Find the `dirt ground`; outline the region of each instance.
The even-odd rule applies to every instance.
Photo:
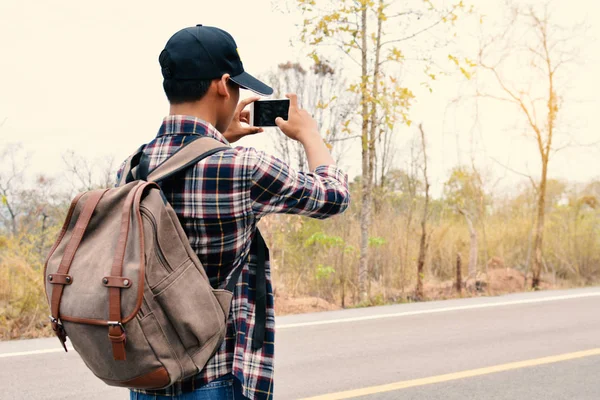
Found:
[[[531,282],[530,276],[525,282],[525,275],[519,271],[511,268],[495,268],[489,270],[487,274],[480,274],[474,279],[470,279],[463,283],[462,297],[480,296],[492,296],[510,293],[521,292],[529,290]],[[427,299],[432,300],[439,300],[458,297],[462,296],[457,293],[455,282],[451,281],[443,282],[429,282],[425,283],[424,288]],[[547,290],[560,287],[560,284],[553,285],[543,276],[540,285],[540,290]]]
[[[455,283],[451,281],[437,282],[427,280],[424,286],[426,300],[441,300],[460,297],[489,296],[520,292],[529,290],[532,278],[528,277],[526,285],[524,274],[514,269],[501,267],[503,268],[490,268],[487,275],[482,273],[477,277],[477,281],[473,279],[466,282],[460,296],[456,290]],[[275,309],[277,315],[283,315],[327,311],[342,309],[338,304],[334,304],[318,297],[299,297],[293,298],[280,290],[275,297]],[[560,282],[552,283],[553,279],[549,276],[542,276],[542,281],[540,285],[540,290],[545,290],[565,288],[569,286]],[[393,298],[401,298],[399,293],[394,296],[388,292],[391,298],[390,303],[394,303]],[[410,293],[413,289],[409,289],[405,292]]]
[[[285,294],[278,294],[275,298],[275,309],[276,315],[284,315],[306,313],[337,310],[342,308],[340,306],[330,303],[323,299],[316,297],[300,297],[292,298]]]

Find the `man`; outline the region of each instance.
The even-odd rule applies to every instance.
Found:
[[[271,213],[295,213],[317,218],[325,218],[342,212],[348,207],[349,197],[346,175],[336,166],[318,131],[317,124],[307,112],[299,107],[296,95],[290,94],[289,120],[277,119],[276,123],[286,136],[303,144],[312,173],[297,172],[278,159],[251,148],[236,147],[212,155],[186,171],[185,176],[162,184],[163,192],[178,215],[193,248],[199,257],[213,286],[223,288],[233,268],[242,267],[242,273],[234,294],[226,337],[218,351],[199,374],[164,390],[148,392],[131,391],[131,399],[158,399],[162,398],[195,399],[271,399],[273,391],[274,318],[272,289],[268,265],[268,252],[262,267],[257,266],[261,251],[256,225],[260,218]],[[248,113],[243,109],[259,97],[252,98],[239,102],[239,88],[248,89],[263,95],[272,95],[272,89],[245,72],[234,40],[228,33],[217,28],[199,25],[178,31],[167,43],[159,58],[164,79],[163,86],[170,104],[170,115],[165,118],[156,138],[143,150],[150,160],[150,168],[154,168],[195,135],[211,137],[227,145],[245,136],[262,132],[261,128],[248,126]],[[265,292],[261,297],[258,286]]]

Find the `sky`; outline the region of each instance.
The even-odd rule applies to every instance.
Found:
[[[307,62],[306,50],[297,43],[300,13],[276,10],[271,0],[229,0],[225,9],[219,2],[195,1],[154,2],[134,0],[124,1],[108,0],[94,3],[72,0],[44,1],[22,0],[1,0],[0,5],[0,77],[0,148],[10,143],[20,142],[30,156],[29,175],[45,174],[58,177],[65,169],[62,156],[68,149],[93,161],[110,155],[120,162],[140,145],[152,139],[169,107],[162,89],[158,55],[171,35],[179,29],[199,23],[221,27],[231,33],[236,40],[246,70],[255,75],[265,74],[287,60]],[[480,107],[482,129],[471,134],[473,108],[463,103],[457,107],[450,104],[465,88],[459,78],[452,78],[435,84],[433,94],[420,94],[410,114],[415,123],[423,122],[428,137],[430,172],[435,191],[439,193],[450,169],[460,162],[468,164],[473,157],[480,168],[502,182],[501,187],[516,187],[524,178],[515,171],[535,175],[539,168],[539,158],[532,143],[507,122],[517,119],[516,111],[506,106],[487,102]],[[591,25],[586,34],[585,49],[570,80],[572,97],[579,100],[566,110],[570,129],[577,130],[578,143],[600,142],[600,124],[595,116],[600,107],[597,94],[600,89],[599,25]],[[549,176],[583,182],[600,176],[598,165],[599,147],[576,147],[558,152],[551,165]],[[600,13],[592,0],[554,1],[554,7],[566,24],[582,21],[585,16],[589,22],[600,20]],[[400,130],[395,141],[397,148],[395,167],[403,167],[409,158],[408,140],[416,133],[416,124]],[[351,177],[360,173],[360,153],[355,145],[349,150],[342,163]],[[478,1],[476,6],[493,20],[502,4],[501,0]],[[238,143],[272,151],[269,133]]]

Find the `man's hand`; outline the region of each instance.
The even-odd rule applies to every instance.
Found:
[[[240,101],[237,107],[232,120],[229,126],[223,135],[231,144],[246,136],[263,132],[264,131],[261,127],[247,126],[242,125],[242,123],[249,125],[250,123],[249,119],[250,115],[249,111],[244,110],[245,107],[259,99],[259,97],[253,97]]]
[[[290,103],[288,119],[287,122],[280,117],[278,117],[275,121],[277,125],[285,135],[304,144],[307,141],[312,141],[316,140],[323,141],[318,131],[317,123],[307,111],[299,107],[297,96],[296,94],[287,94],[286,97],[290,99]]]
[[[297,94],[288,94],[286,95],[290,100],[290,104],[288,120],[286,121],[279,117],[274,121],[284,134],[290,138],[298,141],[303,145],[311,171],[313,171],[320,166],[334,165],[335,163],[319,132],[317,123],[307,111],[298,106]]]

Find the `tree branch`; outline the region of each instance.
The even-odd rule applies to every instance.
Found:
[[[389,44],[394,43],[400,42],[412,39],[420,34],[429,30],[433,28],[439,24],[443,21],[456,10],[456,6],[454,6],[449,12],[437,21],[429,26],[422,29],[410,35],[403,38],[382,42],[381,45],[382,47]]]
[[[509,167],[496,159],[494,157],[490,156],[491,159],[498,164],[507,170],[524,177],[528,178],[536,192],[537,192],[537,185],[534,180],[530,175],[526,174]]]
[[[529,124],[536,134],[536,140],[539,148],[540,154],[542,158],[545,153],[544,145],[542,142],[542,135],[541,131],[532,117],[530,111],[523,102],[522,99],[515,94],[507,87],[497,71],[496,68],[491,67],[481,64],[481,66],[485,69],[492,71],[497,81],[501,87],[517,104],[521,109],[525,115],[529,123]]]
[[[357,139],[363,137],[360,135],[356,135],[354,136],[346,137],[342,138],[338,138],[330,140],[328,141],[331,143],[343,141]]]

